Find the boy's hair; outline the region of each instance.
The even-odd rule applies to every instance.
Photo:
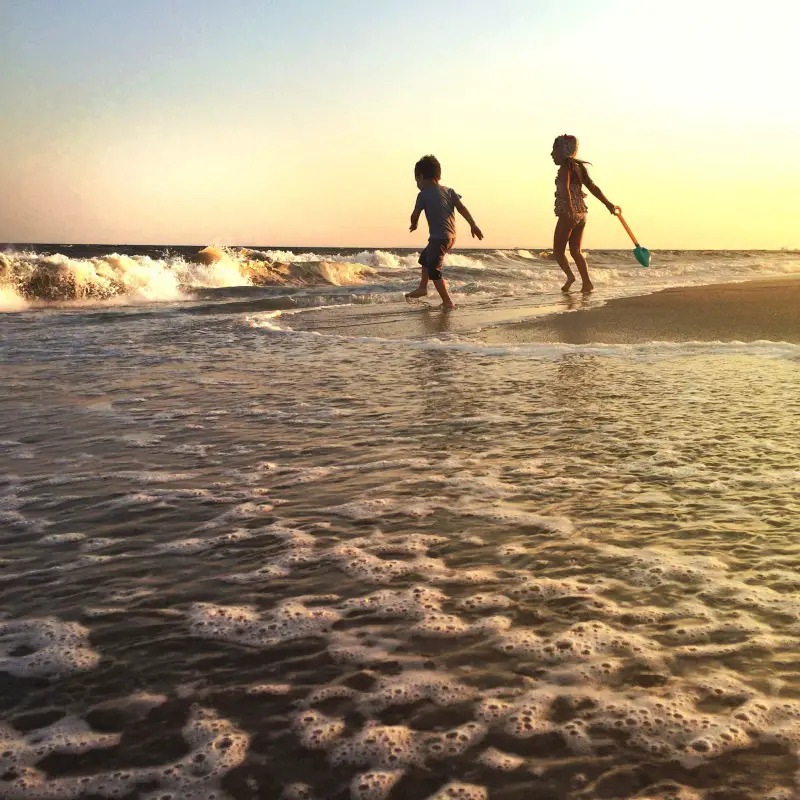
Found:
[[[414,174],[424,179],[433,179],[437,180],[441,179],[441,166],[437,158],[432,155],[426,155],[419,160],[415,165]]]

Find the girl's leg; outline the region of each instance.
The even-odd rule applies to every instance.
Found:
[[[585,218],[574,227],[569,236],[569,246],[570,252],[575,262],[582,280],[581,292],[588,292],[593,291],[594,287],[588,275],[587,263],[581,251],[581,247],[582,239],[585,227]]]
[[[572,231],[572,222],[569,218],[559,216],[554,232],[553,255],[559,265],[566,275],[567,279],[566,283],[561,287],[561,291],[568,291],[571,285],[575,281],[575,277],[571,270],[565,254],[566,247]]]

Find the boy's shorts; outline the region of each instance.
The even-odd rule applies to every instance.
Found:
[[[430,239],[427,245],[420,254],[419,259],[420,265],[426,268],[429,280],[438,280],[442,278],[442,273],[441,269],[444,257],[448,251],[452,248],[455,243],[455,238],[448,239]]]

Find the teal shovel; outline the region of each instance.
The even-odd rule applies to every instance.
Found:
[[[614,213],[618,218],[633,242],[635,246],[634,251],[635,258],[642,267],[649,267],[650,263],[650,251],[639,244],[635,236],[623,218],[620,206],[614,206]]]

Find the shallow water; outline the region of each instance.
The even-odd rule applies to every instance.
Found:
[[[0,797],[312,797],[610,798],[793,798],[800,787],[796,752],[800,736],[800,599],[798,382],[800,348],[781,344],[481,347],[479,331],[433,331],[416,342],[355,336],[341,310],[317,311],[286,333],[269,310],[154,308],[14,314],[0,318],[5,392],[0,417],[3,620],[0,635]]]

